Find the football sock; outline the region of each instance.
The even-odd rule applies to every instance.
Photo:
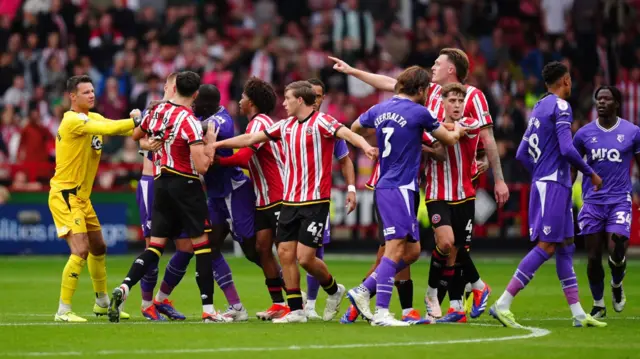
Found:
[[[436,246],[431,255],[428,282],[427,296],[431,298],[435,296],[437,291],[438,296],[442,295],[444,297],[446,290],[440,290],[443,272],[447,262],[450,253],[445,253]]]
[[[590,288],[594,302],[602,302],[602,306],[604,306],[603,298],[604,294],[604,280],[605,274],[601,259],[602,258],[589,258],[588,263],[587,272],[589,283]]]
[[[303,303],[302,299],[301,290],[298,288],[290,288],[292,289],[287,288],[286,290],[287,296],[287,302],[291,311],[299,310],[303,309]]]
[[[326,283],[320,283],[323,288],[328,295],[332,295],[336,293],[338,290],[337,282],[335,281],[334,277],[330,275],[330,276]]]
[[[450,303],[450,307],[457,311],[463,311],[462,303],[462,299],[464,294],[465,281],[463,276],[463,272],[462,265],[458,263],[454,267],[454,275],[449,284],[448,288]]]
[[[575,251],[575,244],[571,244],[563,247],[558,247],[556,251],[556,269],[558,278],[561,283],[566,300],[570,307],[573,316],[579,319],[584,319],[586,315],[579,302],[578,286],[577,279],[573,269],[573,255]]]
[[[474,263],[471,258],[469,253],[467,249],[462,248],[460,251],[458,251],[456,259],[461,265],[465,283],[471,283],[472,289],[479,290],[483,290],[485,286],[484,282],[480,278],[480,276]]]
[[[164,246],[154,243],[150,243],[149,247],[141,254],[137,258],[132,265],[127,275],[121,284],[124,285],[129,289],[126,292],[139,282],[146,273],[149,267],[157,267],[158,261],[164,250]],[[129,293],[125,293],[125,299],[127,294]]]
[[[143,277],[140,282],[142,302],[143,309],[145,309],[152,305],[153,301],[153,292],[157,283],[159,270],[157,265],[147,269],[147,271]]]
[[[88,258],[86,262],[96,297],[96,303],[102,307],[108,306],[107,283],[107,277],[105,259],[105,254],[95,256],[89,252]]]
[[[376,308],[388,309],[389,307],[391,296],[393,292],[393,285],[398,263],[383,255],[376,271],[378,280],[377,279],[376,290],[377,295],[376,300]]]
[[[203,308],[203,312],[209,313],[213,313],[213,303],[214,283],[212,263],[213,262],[213,258],[208,240],[198,244],[194,244],[193,248],[196,259],[196,280],[200,293],[201,301]]]
[[[279,278],[269,278],[265,279],[265,285],[267,286],[272,302],[282,304],[284,303],[284,298],[282,292],[282,279],[278,277]]]
[[[550,258],[550,255],[541,248],[536,246],[525,256],[519,264],[505,291],[496,303],[499,310],[509,310],[513,299],[517,294],[521,290],[529,283],[540,266]]]
[[[402,310],[409,309],[413,309],[413,282],[410,278],[409,280],[395,281],[394,284],[397,290]]]
[[[230,268],[223,255],[218,255],[213,261],[213,275],[216,282],[220,288],[223,292],[230,306],[237,306],[241,304],[239,296],[234,283],[232,273]]]
[[[164,275],[160,288],[155,298],[157,302],[162,302],[167,299],[174,289],[180,282],[185,275],[189,264],[194,255],[195,254],[181,251],[176,251],[167,264]]]
[[[616,235],[618,234],[612,234],[612,240],[614,243],[614,248],[609,258],[609,266],[611,270],[612,282],[614,286],[619,286],[622,282],[624,278],[626,269],[626,259],[625,254],[626,252],[625,245],[628,241],[627,237]]]
[[[86,263],[86,261],[77,255],[71,254],[63,270],[62,275],[60,298],[61,309],[71,310],[72,298],[76,290],[79,277],[82,270]],[[59,314],[64,314],[64,313],[59,310]]]
[[[307,281],[307,305],[309,305],[309,301],[315,301],[317,297],[319,290],[320,285],[317,279],[308,273],[307,273],[306,277]],[[316,257],[322,260],[324,255],[324,247],[319,247],[316,251]]]

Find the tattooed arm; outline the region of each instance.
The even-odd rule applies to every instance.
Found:
[[[480,131],[480,138],[484,145],[486,154],[490,167],[492,170],[495,182],[494,189],[496,202],[497,202],[500,208],[505,204],[509,197],[509,190],[504,180],[499,154],[493,133],[492,127],[486,127]]]

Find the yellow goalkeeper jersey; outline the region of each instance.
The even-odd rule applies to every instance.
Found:
[[[55,173],[49,184],[52,190],[64,190],[77,189],[76,196],[81,199],[89,199],[101,156],[103,135],[130,135],[134,127],[133,119],[117,120],[110,120],[97,113],[91,112],[87,114],[67,111],[64,115],[58,130],[55,149],[56,159]]]

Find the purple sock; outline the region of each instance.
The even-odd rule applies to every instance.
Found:
[[[184,252],[180,251],[176,251],[169,261],[165,270],[163,281],[162,280],[160,291],[168,296],[179,283],[186,273],[190,261],[193,256],[193,253]]]
[[[370,293],[374,293],[376,292],[377,280],[377,268],[379,268],[379,265],[374,272],[368,277],[365,280],[361,285],[368,289]]]
[[[306,277],[307,279],[307,294],[308,300],[316,300],[319,290],[320,285],[317,279],[311,275],[307,273]],[[324,252],[324,247],[319,247],[316,252],[316,257],[323,260]]]
[[[158,278],[158,272],[159,272],[157,264],[148,268],[147,271],[143,277],[140,282],[142,301],[153,301],[153,294]]]
[[[231,270],[228,264],[222,255],[220,255],[213,260],[213,270],[214,278],[219,287],[223,290],[225,296],[230,306],[232,306],[240,303],[240,299],[235,286],[233,279]]]
[[[556,251],[556,269],[558,278],[560,281],[566,298],[569,305],[571,305],[579,302],[578,285],[576,275],[573,268],[573,254],[575,250],[575,245],[571,244],[570,246],[560,247]]]
[[[377,295],[376,300],[376,308],[381,308],[388,309],[393,291],[394,283],[394,279],[398,264],[390,259],[383,256],[378,267],[376,269],[378,281],[377,280],[376,291]]]
[[[512,296],[516,296],[518,292],[524,288],[529,283],[540,266],[551,257],[540,247],[537,246],[527,254],[519,264],[515,272],[506,289]]]

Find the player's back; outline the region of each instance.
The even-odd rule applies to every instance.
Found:
[[[55,149],[56,157],[55,173],[50,182],[51,188],[59,190],[68,190],[77,188],[77,196],[83,199],[89,199],[98,167],[102,149],[102,135],[85,134],[80,129],[84,123],[90,120],[103,120],[102,116],[96,113],[90,112],[86,114],[67,111],[64,115],[58,130]]]
[[[243,183],[248,180],[240,168],[236,167],[230,167],[214,165],[207,172],[204,177],[208,196],[215,198],[221,198],[226,196],[236,187],[238,182]],[[220,107],[218,111],[207,119],[203,119],[202,126],[207,126],[209,122],[213,122],[215,127],[219,128],[218,139],[220,141],[234,137],[234,123],[232,117],[224,107]],[[221,148],[216,150],[216,155],[222,157],[230,157],[233,153],[233,149]]]
[[[364,127],[375,127],[377,140],[380,151],[380,177],[375,188],[391,188],[406,187],[417,191],[416,175],[419,171],[421,156],[422,134],[425,128],[430,131],[437,128],[438,124],[435,118],[425,107],[405,98],[394,96],[393,98],[374,106],[359,118]]]
[[[533,109],[529,120],[528,127],[522,141],[528,141],[528,152],[532,159],[533,164],[532,175],[532,182],[539,181],[549,181],[556,182],[567,187],[571,187],[571,175],[569,162],[561,153],[556,128],[561,122],[567,122],[571,125],[571,110],[569,104],[564,100],[552,94],[548,94],[536,103]],[[558,117],[562,117],[562,121],[558,121]]]
[[[634,156],[640,149],[640,127],[618,117],[617,123],[609,129],[600,126],[597,120],[586,125],[577,132],[574,139],[574,144],[579,153],[587,156],[587,164],[603,179],[603,187],[597,191],[593,191],[593,185],[588,181],[583,181],[583,197],[585,202],[599,204],[612,204],[631,200],[631,194],[632,186],[630,176],[630,164]]]

